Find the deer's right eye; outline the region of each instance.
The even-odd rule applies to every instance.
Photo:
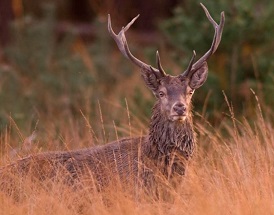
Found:
[[[166,94],[162,91],[160,91],[158,95],[160,96],[158,97],[164,97],[165,95]]]

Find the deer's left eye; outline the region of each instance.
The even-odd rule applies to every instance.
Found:
[[[195,92],[194,91],[193,89],[189,91],[189,95],[191,95]]]
[[[160,96],[158,97],[164,97],[165,95],[166,94],[162,91],[160,91],[158,95]]]

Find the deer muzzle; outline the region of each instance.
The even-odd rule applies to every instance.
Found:
[[[187,115],[187,109],[185,105],[181,102],[176,102],[172,107],[170,116],[170,120],[173,121],[184,121]]]

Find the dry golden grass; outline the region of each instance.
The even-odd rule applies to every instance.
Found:
[[[62,183],[49,181],[42,184],[30,182],[24,183],[19,188],[20,200],[12,198],[0,191],[0,201],[1,207],[0,214],[37,214],[41,215],[60,214],[140,214],[211,214],[274,214],[274,143],[274,128],[272,123],[262,117],[260,110],[256,121],[249,122],[244,118],[238,121],[233,119],[222,122],[219,129],[215,129],[206,122],[201,120],[195,124],[199,134],[196,154],[188,166],[186,176],[179,179],[175,186],[164,181],[163,194],[157,199],[151,198],[150,193],[142,192],[136,196],[132,196],[115,185],[102,192],[92,192],[86,187],[79,190],[68,187]],[[2,138],[2,141],[11,141],[12,138]],[[2,156],[3,163],[7,162],[7,157]],[[87,131],[86,139],[91,138]]]

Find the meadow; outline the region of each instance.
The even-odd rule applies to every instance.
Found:
[[[195,155],[188,165],[186,175],[178,179],[175,184],[163,180],[162,190],[166,194],[155,199],[146,192],[140,192],[138,197],[130,195],[126,190],[116,184],[101,192],[90,191],[88,185],[82,189],[75,190],[61,183],[50,181],[37,184],[33,182],[23,183],[19,189],[20,200],[15,200],[4,193],[0,192],[1,214],[273,214],[273,198],[274,184],[273,179],[274,145],[274,126],[268,119],[273,116],[263,116],[258,105],[256,120],[250,122],[245,118],[235,119],[232,112],[228,112],[227,119],[222,122],[218,128],[214,128],[210,123],[201,117],[196,120],[195,128],[198,134],[198,143]],[[91,136],[89,128],[82,128],[86,131],[80,131],[78,123],[71,123],[68,128],[65,123],[60,126],[65,137],[64,143],[69,140],[74,147],[87,147],[90,143]],[[22,152],[26,154],[37,153],[38,149],[33,144],[27,149],[18,150],[16,156],[11,153],[11,145],[16,145],[9,132],[4,132],[1,139],[1,145],[7,146],[2,150],[1,165],[6,164],[19,157]],[[131,135],[143,132],[143,126],[137,128],[131,127]],[[42,151],[52,150],[52,147],[43,147]],[[24,145],[30,144],[26,138]],[[68,150],[66,143],[63,150]],[[20,177],[17,182],[20,184]],[[133,122],[127,126],[132,126]],[[130,120],[135,121],[134,117]]]

